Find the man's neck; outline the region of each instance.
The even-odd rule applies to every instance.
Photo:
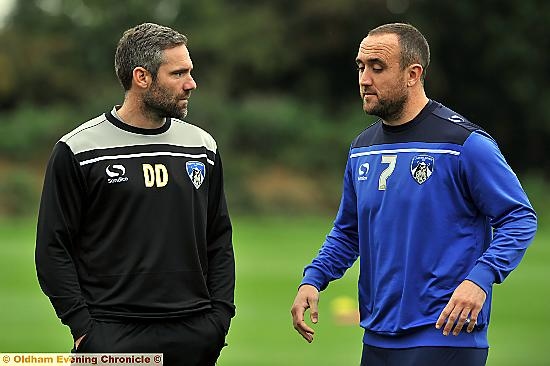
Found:
[[[135,127],[147,129],[152,129],[159,128],[163,126],[166,120],[153,113],[147,113],[143,106],[133,101],[129,98],[125,98],[123,105],[116,111],[124,123]]]
[[[404,124],[410,121],[416,117],[428,103],[429,101],[423,90],[421,92],[414,94],[410,95],[408,100],[403,109],[403,112],[397,119],[388,121],[384,120],[383,119],[383,123],[391,126],[395,126]]]

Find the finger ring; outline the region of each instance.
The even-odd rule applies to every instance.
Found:
[[[469,324],[470,322],[470,318],[467,318],[465,321],[466,324]]]

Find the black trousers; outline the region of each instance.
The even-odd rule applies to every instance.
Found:
[[[419,347],[404,349],[389,349],[370,346],[364,344],[363,347],[361,366],[461,366],[485,366],[488,353],[488,349],[484,348],[435,347]]]
[[[74,353],[163,353],[163,366],[211,366],[215,364],[225,341],[225,333],[222,326],[213,314],[207,312],[186,317],[159,321],[120,322],[100,321],[94,321],[92,328],[83,339]]]

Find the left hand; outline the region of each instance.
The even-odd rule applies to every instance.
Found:
[[[443,331],[443,335],[447,336],[452,331],[453,335],[458,335],[461,331],[464,325],[467,324],[467,333],[472,332],[476,324],[478,315],[486,299],[486,293],[476,284],[468,280],[464,280],[455,290],[446,306],[440,315],[436,323],[436,328],[439,329],[445,324]]]

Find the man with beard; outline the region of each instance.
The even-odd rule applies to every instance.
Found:
[[[316,258],[307,266],[291,311],[295,329],[310,343],[315,332],[304,320],[305,311],[309,308],[311,321],[317,324],[319,294],[331,281],[339,278],[360,257],[359,297],[360,325],[364,328],[362,365],[418,366],[433,365],[484,365],[488,354],[487,330],[490,314],[492,285],[501,282],[518,265],[536,230],[536,215],[516,176],[506,162],[493,139],[483,130],[443,105],[427,98],[423,86],[430,55],[427,41],[421,33],[410,24],[385,24],[370,31],[360,44],[357,59],[359,88],[365,112],[380,118],[352,142],[345,173],[341,204],[333,227]]]
[[[85,353],[164,353],[164,365],[213,365],[220,354],[234,311],[234,261],[232,245],[232,230],[223,189],[222,164],[215,140],[206,132],[181,120],[186,116],[189,96],[197,86],[191,74],[193,68],[185,36],[168,27],[147,23],[127,30],[119,41],[115,57],[115,71],[125,91],[124,103],[85,123],[66,135],[55,145],[46,173],[38,221],[36,249],[36,265],[39,282],[61,321],[69,327],[75,342],[73,351]]]

